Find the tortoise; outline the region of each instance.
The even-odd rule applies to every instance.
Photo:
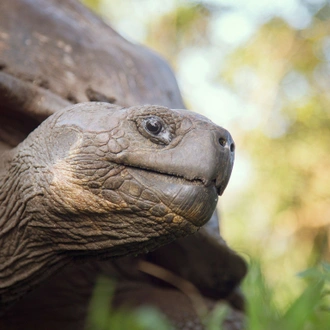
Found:
[[[179,279],[195,287],[207,308],[211,308],[220,300],[232,308],[224,323],[225,329],[242,329],[244,306],[238,287],[246,272],[245,262],[227,246],[218,234],[217,224],[211,219],[218,197],[226,187],[232,170],[234,155],[234,143],[229,132],[202,116],[185,109],[174,75],[165,61],[149,49],[130,43],[77,1],[45,0],[14,0],[0,3],[0,250],[0,329],[81,329],[85,327],[88,306],[96,281],[101,274],[117,280],[117,285],[111,308],[125,307],[133,309],[142,305],[153,305],[166,314],[176,329],[203,329],[194,301],[171,278]]]

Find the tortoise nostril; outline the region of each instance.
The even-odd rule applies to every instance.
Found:
[[[226,143],[227,143],[226,139],[222,138],[218,138],[220,139],[218,140],[220,145],[223,147],[225,147]]]
[[[235,144],[233,143],[231,143],[230,147],[230,151],[233,152],[235,151]]]

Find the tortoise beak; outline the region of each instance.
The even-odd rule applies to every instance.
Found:
[[[219,140],[219,143],[224,144],[223,148],[223,152],[225,153],[221,159],[220,163],[219,164],[219,173],[217,177],[216,178],[216,186],[218,195],[221,196],[226,188],[230,178],[232,171],[234,162],[235,154],[235,145],[233,140],[230,134],[228,132],[226,140]]]
[[[180,164],[182,168],[186,169],[186,174],[183,176],[189,179],[199,179],[203,181],[205,185],[215,184],[218,195],[222,195],[229,181],[233,167],[235,155],[235,144],[229,132],[221,127],[218,127],[213,130],[196,130],[187,134],[187,144],[185,138],[181,143],[181,148],[185,147],[184,157],[181,159],[176,161],[175,164]],[[175,173],[178,169],[173,169],[173,173]]]

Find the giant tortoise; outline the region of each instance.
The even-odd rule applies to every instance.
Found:
[[[247,271],[244,261],[225,245],[213,221],[201,228],[211,217],[218,199],[227,185],[233,164],[234,144],[229,132],[201,116],[185,109],[174,76],[165,62],[150,50],[128,42],[96,16],[75,0],[13,0],[0,2],[0,300],[0,329],[84,329],[89,302],[97,279],[101,274],[116,280],[117,285],[111,308],[125,307],[133,309],[143,305],[151,305],[165,313],[176,329],[203,329],[194,299],[177,283],[188,283],[198,294],[206,308],[211,309],[219,300],[231,307],[224,324],[225,329],[243,329],[244,303],[237,287]]]

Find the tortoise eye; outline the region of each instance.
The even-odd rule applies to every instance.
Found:
[[[167,145],[171,142],[174,133],[174,129],[162,118],[158,116],[154,115],[148,115],[148,116],[137,118],[136,122],[138,130],[142,136],[157,144],[163,145]]]
[[[153,135],[157,135],[162,131],[163,125],[161,121],[157,118],[151,117],[152,118],[147,118],[145,121],[145,128],[149,133]]]

